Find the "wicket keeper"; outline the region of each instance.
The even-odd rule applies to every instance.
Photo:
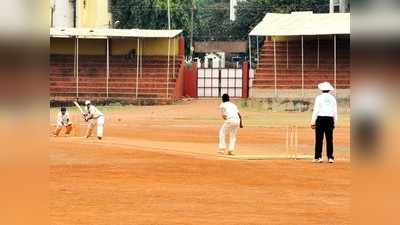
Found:
[[[64,134],[68,136],[71,133],[72,129],[72,122],[70,121],[70,117],[65,107],[61,107],[60,111],[57,116],[57,125],[56,129],[53,133],[54,136],[59,136],[60,132],[64,126],[66,130]]]

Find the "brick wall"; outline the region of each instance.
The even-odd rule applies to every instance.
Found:
[[[183,61],[183,57],[177,57],[175,63],[175,67],[173,67],[173,58],[170,56],[170,69],[169,82],[167,82],[167,63],[168,61],[166,56],[149,56],[143,57],[142,74],[137,81],[136,76],[137,67],[136,56],[133,60],[128,59],[124,56],[110,56],[110,74],[108,82],[108,97],[107,99],[106,56],[91,56],[79,55],[79,70],[78,89],[76,79],[74,75],[74,57],[71,55],[53,55],[50,56],[50,100],[57,102],[70,101],[78,96],[80,100],[91,99],[95,101],[121,101],[133,103],[139,102],[154,104],[163,103],[173,99],[173,95],[176,81]],[[138,94],[136,99],[136,85],[138,88]]]
[[[317,37],[304,40],[304,89],[315,89],[320,82],[327,81],[334,83],[334,49],[333,38],[321,38],[320,43],[320,53],[319,68],[317,61]],[[276,41],[277,89],[298,89],[302,88],[301,57],[301,39],[287,41]],[[274,49],[272,40],[266,40],[260,51],[260,61],[257,65],[253,87],[256,89],[274,89],[275,85],[274,64]],[[336,77],[337,83],[337,89],[350,89],[350,41],[348,37],[337,37],[337,73]]]

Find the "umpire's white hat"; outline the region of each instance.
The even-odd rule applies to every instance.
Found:
[[[325,82],[318,84],[318,88],[322,91],[333,91],[334,89],[332,85],[328,82]]]

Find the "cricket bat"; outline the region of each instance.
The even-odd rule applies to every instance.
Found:
[[[78,108],[84,118],[84,111],[83,110],[77,101],[73,101],[73,102],[77,108]]]

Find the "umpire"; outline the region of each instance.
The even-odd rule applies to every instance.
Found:
[[[333,132],[335,125],[337,121],[337,104],[336,100],[334,96],[329,92],[335,90],[329,82],[323,82],[318,85],[318,87],[322,92],[322,94],[318,95],[315,100],[313,112],[311,122],[311,128],[315,130],[315,154],[313,162],[318,163],[323,163],[322,155],[323,141],[325,134],[328,162],[330,163],[334,163],[333,144]]]

